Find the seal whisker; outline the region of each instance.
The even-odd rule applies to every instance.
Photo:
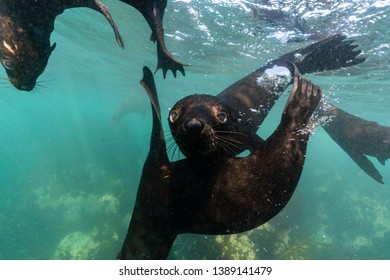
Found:
[[[216,145],[220,147],[226,152],[230,154],[236,154],[236,151],[228,145],[231,144],[225,141],[218,141],[217,140]]]
[[[226,142],[235,143],[240,145],[244,144],[243,143],[235,138],[226,136],[222,136],[217,134],[217,137],[215,138],[222,140]]]
[[[242,150],[246,148],[244,144],[240,141],[239,142],[236,138],[230,137],[217,136],[216,138],[219,145],[219,147],[223,148],[224,146],[224,150],[229,153],[234,155],[238,153],[238,151]]]
[[[166,139],[166,143],[169,143],[173,141],[175,139],[172,137],[170,137]]]
[[[175,145],[176,144],[172,143],[167,146],[167,150],[168,154],[172,154],[172,149],[175,149]]]
[[[177,145],[175,141],[173,141],[174,139],[175,138],[171,137],[166,140],[167,148],[167,153],[170,154],[172,159],[176,159],[174,158],[180,159],[180,150],[179,150]]]
[[[4,85],[7,89],[13,88],[13,85],[12,84],[7,77],[4,77],[0,76],[0,83]]]
[[[52,83],[54,80],[55,82],[55,79],[52,79],[48,80],[41,80],[37,81],[36,86],[40,86],[41,87],[46,88],[46,85]]]
[[[247,137],[247,134],[242,133],[237,131],[228,131],[218,130],[214,130],[214,132],[216,132],[218,134],[232,134],[239,135]]]
[[[173,160],[178,159],[178,160],[181,159],[181,155],[180,150],[179,150],[177,145],[172,144],[171,146],[171,150],[173,147],[172,158]]]
[[[43,92],[40,90],[44,89],[47,89],[48,87],[40,83],[37,83],[34,89],[35,92],[39,92],[39,93]]]

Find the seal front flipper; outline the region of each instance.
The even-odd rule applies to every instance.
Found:
[[[294,63],[302,74],[330,70],[335,70],[343,67],[347,67],[359,64],[365,61],[365,57],[358,57],[362,50],[355,50],[358,46],[353,44],[354,40],[348,39],[345,35],[337,34],[318,42],[286,54],[269,63],[269,66],[275,65],[279,65],[285,61],[289,61]]]
[[[119,0],[132,6],[138,10],[143,16],[149,25],[152,31],[151,37],[150,37],[153,42],[157,42],[157,49],[158,61],[156,71],[161,68],[163,72],[163,77],[166,78],[166,74],[168,70],[171,70],[175,78],[176,76],[176,72],[180,71],[184,77],[185,73],[184,66],[189,66],[189,64],[184,64],[180,62],[170,53],[166,47],[164,39],[163,22],[163,18],[165,9],[167,5],[167,0]]]
[[[152,72],[145,66],[143,70],[144,74],[141,84],[145,89],[150,99],[153,113],[153,125],[149,152],[144,165],[139,186],[135,205],[129,227],[121,250],[118,255],[118,259],[166,259],[169,253],[176,236],[176,231],[172,227],[171,217],[169,185],[171,166],[167,155],[164,136],[161,124],[160,109]]]
[[[303,137],[303,139],[308,139],[309,133],[306,131],[309,123],[310,118],[317,107],[321,99],[322,94],[320,88],[308,80],[302,77],[297,68],[294,66],[294,82],[293,87],[286,103],[285,108],[283,112],[281,123],[280,125],[284,127],[284,129],[297,132],[297,137]]]

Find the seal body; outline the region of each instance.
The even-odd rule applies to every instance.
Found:
[[[169,161],[166,150],[157,97],[151,72],[145,69],[142,82],[150,97],[153,110],[153,126],[149,153],[144,166],[133,213],[128,232],[118,258],[123,259],[163,259],[167,257],[173,242],[178,234],[185,233],[214,234],[228,234],[241,232],[255,228],[273,218],[287,203],[293,194],[300,177],[304,162],[309,133],[300,133],[306,126],[321,97],[321,93],[319,89],[295,71],[294,84],[282,116],[281,121],[275,132],[247,157],[243,158],[230,157],[224,160],[214,157],[188,158],[174,162]]]
[[[162,68],[164,79],[168,70],[171,70],[175,78],[176,76],[176,72],[179,71],[185,76],[184,66],[187,66],[180,62],[170,53],[166,47],[164,39],[163,20],[165,9],[167,5],[167,0],[119,0],[132,6],[138,10],[143,16],[151,28],[152,32],[150,40],[157,43],[157,48],[158,62],[156,71]]]
[[[104,15],[111,25],[115,33],[118,44],[123,46],[123,42],[118,30],[106,6],[96,0],[38,0],[34,1],[26,0],[5,0],[0,2],[0,60],[7,73],[10,81],[17,89],[21,90],[30,91],[35,87],[37,79],[42,73],[46,67],[49,57],[57,44],[50,44],[50,36],[54,28],[54,24],[55,18],[69,8],[82,7],[87,7],[96,10]]]

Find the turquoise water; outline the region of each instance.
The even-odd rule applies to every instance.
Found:
[[[156,65],[156,46],[149,41],[149,28],[137,10],[116,1],[104,1],[110,8],[124,39],[125,51],[117,46],[110,27],[102,16],[88,9],[71,9],[58,17],[51,40],[58,43],[35,90],[29,93],[17,91],[5,80],[1,78],[0,117],[0,175],[0,259],[113,259],[121,246],[132,211],[141,171],[148,149],[151,125],[150,105],[139,82],[144,64],[154,69]],[[323,35],[341,32],[355,38],[368,61],[356,67],[308,76],[323,89],[326,98],[348,112],[390,127],[390,81],[390,1],[235,1],[221,0],[205,1],[169,1],[164,20],[167,47],[181,62],[193,64],[186,68],[186,76],[173,77],[169,72],[165,81],[160,70],[155,76],[165,120],[169,108],[180,98],[193,93],[216,94],[240,78],[282,54],[313,42],[303,40],[306,34]],[[322,128],[318,128],[309,145],[305,167],[295,194],[285,209],[266,225],[243,234],[226,236],[181,235],[175,242],[170,259],[390,259],[390,166],[382,166],[373,158],[375,165],[384,177],[385,185],[378,184],[364,173],[331,139]],[[275,128],[286,100],[284,95],[258,132],[266,137]],[[122,103],[131,111],[120,118],[113,117]],[[5,71],[1,68],[0,77],[6,78]]]

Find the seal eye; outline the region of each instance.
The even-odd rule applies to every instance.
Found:
[[[226,123],[227,121],[227,115],[224,111],[220,111],[216,116],[217,120],[221,123]]]
[[[8,70],[14,70],[15,66],[13,62],[10,60],[5,59],[1,60],[1,62],[5,69],[6,68]]]
[[[171,110],[169,114],[169,120],[172,124],[173,123],[178,119],[179,115],[177,111],[175,110]]]

